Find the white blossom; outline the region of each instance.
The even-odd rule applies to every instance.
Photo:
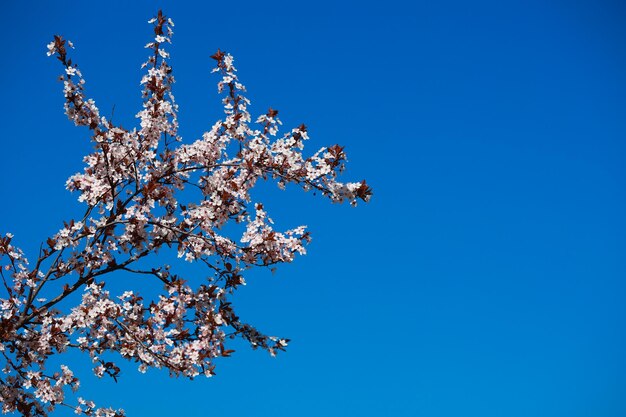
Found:
[[[280,133],[282,122],[273,108],[253,119],[244,84],[240,80],[231,55],[218,50],[213,56],[224,115],[196,140],[184,143],[178,132],[178,107],[172,91],[175,80],[163,45],[171,40],[173,22],[160,13],[148,22],[154,25],[155,38],[145,46],[150,49],[141,80],[143,103],[136,115],[138,127],[127,129],[102,116],[95,102],[84,94],[85,81],[78,67],[69,59],[66,47],[73,44],[57,36],[47,47],[48,56],[56,55],[63,66],[62,80],[65,112],[70,121],[89,130],[94,150],[84,157],[84,170],[69,177],[65,187],[87,206],[84,217],[67,221],[41,245],[36,262],[31,265],[23,252],[12,243],[13,234],[0,235],[0,260],[7,294],[0,294],[0,319],[12,325],[4,327],[0,353],[10,359],[0,376],[2,411],[10,414],[29,407],[44,416],[62,402],[71,406],[77,414],[106,417],[123,416],[123,410],[96,407],[95,402],[72,395],[81,385],[71,369],[63,364],[53,371],[49,357],[72,349],[90,356],[93,373],[100,378],[121,378],[118,360],[134,361],[140,373],[152,368],[165,368],[173,375],[192,378],[200,375],[213,376],[215,358],[231,354],[227,346],[230,334],[244,338],[253,348],[262,348],[274,356],[288,345],[288,339],[266,336],[238,317],[229,301],[238,287],[246,285],[245,271],[256,266],[274,267],[305,254],[310,237],[304,225],[281,231],[252,191],[262,181],[275,181],[282,190],[289,183],[306,191],[313,189],[334,202],[368,201],[372,193],[365,182],[338,182],[346,157],[340,145],[322,148],[308,157],[304,150],[304,142],[309,139],[305,125]],[[175,251],[185,261],[207,266],[207,277],[179,276],[159,256],[161,252]],[[123,274],[140,276],[142,282],[155,284],[154,290],[121,289],[105,285],[110,278],[123,283]]]

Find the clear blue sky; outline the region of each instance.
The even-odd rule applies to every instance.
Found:
[[[308,195],[266,187],[258,194],[274,218],[286,227],[307,224],[314,235],[308,254],[275,274],[255,273],[235,300],[241,314],[267,332],[293,339],[288,352],[276,358],[244,348],[218,363],[217,377],[186,382],[155,371],[142,376],[125,367],[121,382],[84,380],[82,394],[107,405],[123,407],[134,417],[188,416],[418,417],[618,417],[626,415],[626,8],[618,1],[454,1],[401,3],[392,0],[373,3],[291,2],[2,2],[0,13],[3,17],[1,123],[0,230],[12,232],[33,258],[40,241],[60,228],[62,220],[83,209],[63,187],[67,177],[82,168],[81,158],[90,148],[85,131],[74,127],[63,115],[59,65],[44,53],[53,33],[75,41],[74,57],[85,75],[87,90],[107,116],[115,104],[115,119],[130,127],[140,106],[139,81],[151,28],[145,23],[161,6],[176,23],[172,61],[182,134],[189,142],[211,126],[221,112],[209,57],[218,47],[232,53],[253,102],[253,115],[277,107],[287,127],[304,122],[310,129],[309,149],[337,142],[345,146],[350,160],[346,179],[368,179],[376,193],[371,203],[354,208],[332,205]]]

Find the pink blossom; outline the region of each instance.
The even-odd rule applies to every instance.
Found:
[[[245,272],[252,267],[273,267],[305,254],[310,237],[305,225],[279,231],[263,205],[253,199],[252,189],[261,181],[274,181],[283,190],[288,183],[305,190],[314,190],[334,202],[368,201],[372,193],[366,182],[338,182],[347,157],[339,145],[324,147],[307,156],[303,151],[309,138],[305,124],[280,134],[282,122],[273,108],[251,120],[250,104],[231,55],[218,50],[213,56],[224,115],[196,140],[185,143],[178,133],[178,108],[172,90],[175,80],[163,44],[170,44],[173,22],[160,12],[148,22],[154,25],[155,40],[145,45],[151,52],[142,67],[146,72],[141,80],[143,103],[136,115],[138,126],[129,130],[101,116],[95,102],[85,96],[85,79],[67,54],[71,43],[57,35],[47,47],[47,54],[56,56],[63,66],[62,76],[65,113],[70,121],[89,130],[94,151],[84,157],[84,170],[69,177],[65,187],[87,206],[84,217],[67,221],[59,231],[44,241],[35,263],[31,265],[21,250],[13,245],[11,233],[0,237],[0,264],[6,291],[0,299],[0,314],[3,338],[0,353],[6,362],[0,380],[0,399],[5,413],[28,409],[42,417],[61,403],[72,407],[77,414],[96,416],[123,416],[123,409],[97,408],[93,402],[80,397],[65,400],[81,386],[71,369],[63,364],[55,373],[45,368],[51,356],[71,349],[90,356],[96,377],[120,378],[119,359],[134,362],[141,373],[151,368],[166,368],[171,375],[190,377],[214,375],[214,358],[230,356],[229,335],[243,338],[254,348],[264,349],[273,356],[286,348],[289,340],[263,334],[238,316],[230,301],[238,286],[246,285]],[[159,294],[145,299],[134,289],[111,295],[105,284],[113,272],[135,275],[163,290]],[[155,257],[160,251],[175,251],[183,260],[205,266],[208,272],[203,279],[179,276]],[[75,306],[67,307],[71,299],[77,299]]]

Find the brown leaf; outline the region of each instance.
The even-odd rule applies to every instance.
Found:
[[[225,55],[219,48],[216,53],[209,57],[219,62],[221,62]]]

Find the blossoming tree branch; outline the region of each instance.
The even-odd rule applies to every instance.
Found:
[[[51,356],[73,349],[90,355],[95,375],[117,379],[121,370],[115,362],[121,358],[136,363],[142,373],[149,368],[166,368],[171,375],[190,377],[214,375],[214,359],[232,353],[225,345],[229,337],[237,336],[273,355],[287,347],[288,339],[267,336],[240,319],[229,300],[234,291],[244,283],[244,271],[254,267],[270,267],[293,260],[296,254],[304,254],[309,235],[304,226],[285,231],[276,231],[262,204],[252,201],[250,192],[260,180],[274,180],[281,189],[290,183],[307,190],[313,190],[335,202],[368,201],[372,193],[366,182],[337,182],[337,175],[344,169],[345,153],[340,145],[323,148],[307,157],[302,153],[308,134],[305,124],[279,135],[278,111],[271,109],[252,121],[244,85],[239,81],[232,56],[219,50],[211,57],[215,62],[214,72],[219,74],[218,90],[221,95],[225,115],[195,142],[184,144],[177,132],[177,106],[172,95],[173,75],[168,62],[173,23],[161,11],[150,22],[154,27],[154,40],[146,45],[151,54],[143,66],[143,108],[137,115],[140,126],[129,131],[101,115],[94,101],[85,96],[83,75],[67,53],[72,43],[57,35],[48,46],[48,55],[56,57],[62,66],[66,116],[78,126],[87,127],[95,150],[84,158],[85,170],[70,177],[66,185],[86,207],[83,217],[67,221],[62,229],[43,243],[35,261],[29,262],[22,251],[12,243],[12,234],[0,235],[0,261],[3,293],[0,299],[0,356],[4,362],[0,383],[0,397],[3,413],[18,412],[25,416],[45,416],[60,406],[71,407],[76,413],[93,416],[123,416],[124,411],[97,407],[93,402],[71,393],[79,389],[79,381],[69,367],[62,365],[57,370],[47,365]],[[195,286],[150,255],[170,248],[186,261],[202,264],[209,272],[206,281]],[[133,290],[111,295],[104,284],[121,271],[143,277],[145,284],[163,288],[158,296],[145,299]],[[241,224],[242,235],[232,236],[224,232],[227,223]]]

